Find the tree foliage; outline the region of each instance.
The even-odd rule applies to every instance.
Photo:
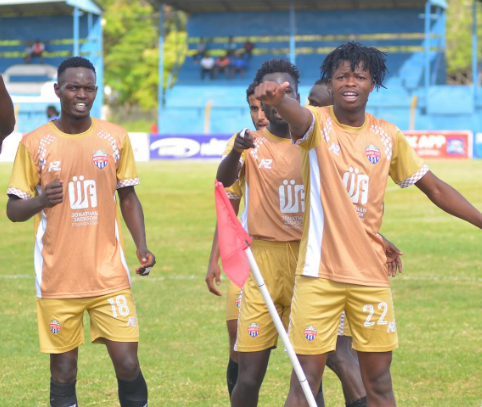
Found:
[[[146,110],[157,107],[159,75],[159,14],[147,0],[101,0],[100,2],[104,8],[104,16],[106,23],[104,27],[104,42],[105,84],[111,88],[113,92],[111,104],[121,106],[132,106],[137,105]],[[164,53],[164,86],[169,75],[177,65],[183,61],[186,49],[185,16],[179,12],[172,13],[166,6],[163,31],[165,36]]]

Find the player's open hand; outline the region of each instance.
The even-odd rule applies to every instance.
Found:
[[[383,241],[385,249],[386,257],[387,257],[388,275],[394,277],[396,276],[397,272],[402,273],[402,264],[401,257],[403,254],[395,245],[383,237]]]
[[[58,204],[63,202],[63,182],[59,179],[57,179],[52,182],[46,185],[43,194],[41,195],[43,199],[43,208],[50,208]]]
[[[236,134],[236,138],[235,139],[233,148],[239,153],[241,153],[245,150],[256,147],[255,146],[254,141],[254,139],[249,129],[245,129]]]
[[[286,90],[290,85],[289,82],[285,82],[281,84],[281,85],[273,81],[266,81],[261,83],[255,88],[255,92],[254,94],[257,99],[266,104],[275,106],[281,102],[285,96]]]
[[[205,281],[210,292],[218,296],[222,296],[221,292],[216,289],[214,285],[214,281],[217,286],[221,285],[220,284],[220,277],[221,273],[220,268],[218,262],[210,262],[206,275]]]
[[[136,273],[141,276],[148,276],[152,268],[155,264],[156,263],[155,256],[146,248],[140,248],[142,249],[138,249],[136,253],[138,258],[141,265],[142,266],[136,269]]]

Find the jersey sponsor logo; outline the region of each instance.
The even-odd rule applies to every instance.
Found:
[[[56,334],[61,331],[61,326],[60,322],[54,319],[55,320],[50,321],[49,326],[50,331],[54,334]]]
[[[53,171],[54,172],[61,171],[60,164],[61,166],[61,161],[53,161],[49,163],[48,173],[49,172]]]
[[[369,144],[366,148],[366,155],[368,159],[372,164],[376,164],[380,161],[381,153],[377,146],[373,144]]]
[[[272,169],[271,164],[273,160],[271,159],[265,159],[263,158],[260,163],[258,168],[262,168],[262,167],[266,169]]]
[[[338,156],[339,156],[340,149],[341,149],[339,145],[332,142],[331,146],[329,147],[329,151],[334,152],[332,153]]]
[[[304,185],[296,185],[296,180],[284,180],[282,185],[279,188],[279,193],[280,209],[283,214],[304,212],[305,208],[305,196]]]
[[[80,177],[74,176],[71,181],[68,185],[70,205],[72,209],[76,210],[81,209],[93,208],[97,207],[97,201],[96,184],[94,180],[84,180],[84,176],[78,176]]]
[[[96,167],[100,169],[102,169],[106,167],[108,163],[108,155],[106,151],[104,150],[95,150],[92,156],[93,162]]]
[[[313,326],[309,325],[311,326],[306,327],[304,331],[304,335],[307,340],[310,341],[314,340],[316,338],[317,334],[317,329]]]
[[[136,326],[136,317],[129,317],[127,324],[127,326],[131,326],[135,328]]]
[[[356,204],[360,204],[364,205],[368,203],[369,180],[369,175],[360,174],[358,169],[350,167],[348,171],[344,173],[343,177],[343,181],[350,197],[351,201]]]
[[[239,309],[241,305],[242,295],[242,294],[241,294],[237,296],[235,300],[235,304]]]
[[[391,333],[395,333],[396,331],[396,322],[394,321],[390,322],[388,324],[387,330],[387,334]]]
[[[260,332],[260,327],[257,323],[253,322],[254,323],[250,323],[248,327],[248,334],[252,337],[254,338],[258,336]]]

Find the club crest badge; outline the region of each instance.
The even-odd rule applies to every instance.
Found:
[[[94,165],[98,168],[102,169],[106,167],[108,163],[108,155],[106,151],[104,150],[95,150],[92,157]]]
[[[373,144],[369,144],[366,148],[366,155],[368,159],[372,164],[376,164],[380,161],[381,153],[377,146]]]
[[[254,323],[249,324],[248,329],[248,334],[252,337],[254,338],[258,336],[260,331],[260,327],[257,323],[253,322]]]
[[[317,329],[313,326],[309,325],[311,326],[306,327],[304,331],[304,335],[307,340],[310,341],[314,340],[316,338],[317,334]]]
[[[53,334],[57,334],[61,329],[61,325],[60,322],[54,319],[55,320],[50,321],[49,326],[50,330]]]
[[[235,305],[238,307],[236,308],[240,308],[242,296],[241,294],[237,296],[235,300]]]

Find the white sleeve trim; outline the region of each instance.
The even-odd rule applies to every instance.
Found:
[[[31,197],[31,195],[18,189],[11,187],[10,186],[7,190],[7,195],[14,195],[20,198],[21,199],[30,199]]]
[[[424,165],[414,174],[410,177],[405,180],[398,183],[398,185],[402,188],[406,188],[411,186],[417,182],[429,171],[429,167],[425,162]]]
[[[312,114],[312,122],[309,128],[303,136],[303,137],[297,140],[291,131],[290,130],[290,134],[293,144],[297,145],[301,145],[300,144],[308,139],[313,130],[315,122],[315,117],[312,111],[309,112]]]
[[[117,186],[116,189],[118,189],[126,187],[135,186],[140,184],[139,178],[137,176],[136,178],[120,180],[117,182]]]

